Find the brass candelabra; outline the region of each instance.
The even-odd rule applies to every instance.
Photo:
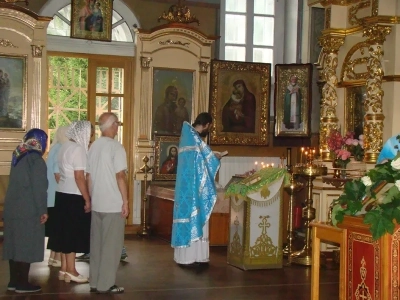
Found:
[[[283,250],[283,255],[289,258],[287,264],[290,265],[291,263],[291,256],[293,252],[293,243],[295,239],[295,236],[293,228],[293,210],[295,198],[295,194],[299,192],[303,188],[303,184],[294,180],[294,175],[292,172],[289,185],[284,186],[284,190],[290,195],[289,206],[288,217],[287,230],[288,228],[287,239],[287,244],[285,248]]]
[[[306,228],[305,247],[301,250],[293,253],[290,258],[291,262],[297,264],[306,265],[308,266],[312,264],[311,234],[311,227],[310,225],[311,221],[315,219],[315,208],[311,205],[313,205],[312,191],[313,187],[313,180],[318,176],[322,176],[327,175],[327,166],[320,164],[314,164],[314,156],[315,150],[305,151],[306,158],[306,162],[298,164],[293,167],[293,174],[303,177],[307,180],[306,186],[307,188],[307,192],[306,207],[303,208],[302,212],[302,216],[305,221],[304,224]]]
[[[152,167],[148,166],[149,158],[145,155],[142,160],[145,164],[140,168],[141,172],[144,172],[144,194],[142,202],[143,212],[141,224],[140,228],[137,234],[142,237],[146,237],[150,235],[150,228],[147,224],[147,203],[148,201],[147,196],[147,192],[148,174],[152,169]]]

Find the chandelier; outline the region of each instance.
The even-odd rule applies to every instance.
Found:
[[[0,4],[2,2],[14,4],[23,2],[24,3],[25,3],[27,7],[29,3],[29,1],[27,0],[0,0]]]

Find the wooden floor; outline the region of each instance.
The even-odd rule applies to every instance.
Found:
[[[175,264],[173,260],[173,250],[168,243],[155,238],[144,239],[134,236],[126,238],[125,244],[128,252],[127,262],[121,262],[117,276],[117,285],[125,287],[125,293],[118,295],[107,295],[89,294],[89,284],[65,283],[57,279],[58,268],[48,267],[46,263],[49,253],[45,252],[45,262],[32,264],[30,275],[31,282],[42,286],[42,292],[22,295],[6,291],[9,278],[8,261],[0,261],[0,299],[143,299],[159,300],[176,299],[180,300],[211,299],[229,299],[306,300],[310,300],[310,268],[301,266],[284,267],[284,269],[244,271],[226,264],[226,247],[211,247],[210,264],[208,268],[196,269],[184,269]],[[321,299],[328,300],[338,300],[338,283],[339,273],[337,268],[322,268],[321,273]],[[77,270],[87,277],[89,273],[89,264],[85,262],[77,262]]]

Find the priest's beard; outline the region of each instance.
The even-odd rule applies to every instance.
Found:
[[[200,137],[207,137],[207,136],[209,133],[208,128],[207,130],[203,130],[200,134],[199,132]]]

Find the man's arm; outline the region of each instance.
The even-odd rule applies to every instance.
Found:
[[[121,213],[122,217],[126,218],[129,214],[129,208],[128,203],[127,190],[126,175],[125,170],[116,173],[116,178],[119,190],[121,194],[123,202],[122,209]]]

